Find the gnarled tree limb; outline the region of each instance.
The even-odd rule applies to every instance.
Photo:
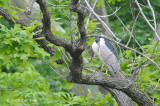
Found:
[[[104,73],[100,72],[90,73],[82,73],[83,65],[83,61],[82,52],[84,51],[86,40],[86,34],[84,26],[84,21],[85,15],[81,9],[80,5],[78,2],[78,0],[71,0],[71,6],[70,4],[72,11],[73,11],[77,12],[78,16],[78,20],[77,25],[80,33],[80,37],[78,41],[77,39],[76,45],[77,46],[73,47],[70,41],[66,39],[62,38],[59,38],[52,34],[51,29],[51,24],[49,11],[47,9],[46,4],[44,0],[36,0],[36,1],[40,6],[40,8],[43,14],[43,21],[42,19],[43,26],[42,31],[39,35],[39,36],[43,36],[44,35],[47,40],[57,46],[61,46],[65,48],[70,54],[72,57],[71,63],[70,66],[70,72],[67,77],[67,79],[69,82],[73,82],[81,84],[96,85],[104,86],[112,89],[116,89],[121,91],[123,92],[130,97],[138,104],[141,106],[154,106],[154,103],[146,93],[142,91],[133,84],[128,80],[124,78],[125,79],[119,78],[115,78],[107,77]],[[0,9],[0,14],[4,16],[8,21],[12,22],[11,19],[6,15],[2,13],[4,13],[3,10],[5,9]],[[29,25],[25,24],[23,25],[27,26]],[[40,43],[45,42],[41,41],[43,42],[38,42]],[[48,47],[46,46],[41,46],[44,47]],[[16,20],[17,22],[19,21],[17,20]]]
[[[50,15],[46,5],[46,2],[43,0],[37,0],[36,2],[38,3],[43,14],[43,18],[42,21],[43,25],[42,32],[41,33],[46,36],[44,37],[50,42],[56,45],[57,46],[63,46],[67,51],[71,51],[71,42],[69,40],[62,38],[58,38],[57,36],[53,35],[53,33],[51,31],[51,24]]]
[[[138,104],[141,106],[154,106],[154,104],[153,102],[147,94],[136,87],[136,86],[126,79],[112,78],[107,77],[104,73],[99,72],[93,73],[85,73],[87,74],[82,73],[83,65],[83,61],[82,54],[84,46],[86,39],[85,29],[84,24],[84,20],[85,16],[83,12],[79,6],[78,0],[71,0],[71,10],[77,12],[78,16],[78,20],[77,24],[80,34],[80,40],[81,48],[78,47],[70,49],[67,48],[71,46],[67,43],[65,42],[61,42],[62,44],[60,45],[58,44],[54,41],[54,37],[49,30],[50,27],[48,26],[47,28],[43,28],[43,30],[45,29],[44,33],[45,32],[49,31],[49,34],[52,35],[47,38],[48,35],[46,35],[46,38],[50,41],[53,41],[50,43],[53,43],[58,46],[62,46],[71,54],[72,58],[70,66],[70,72],[67,77],[67,79],[69,82],[73,82],[81,84],[98,85],[104,86],[115,89],[119,90],[125,93],[130,97]],[[43,14],[43,22],[44,26],[49,25],[50,25],[49,22],[49,13],[46,6],[44,1],[42,0],[37,0],[37,2],[40,6],[41,10]],[[53,40],[49,40],[48,38],[53,39]],[[48,19],[46,22],[44,19]],[[59,40],[58,38],[57,40]]]

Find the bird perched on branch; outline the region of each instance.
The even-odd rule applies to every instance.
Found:
[[[119,72],[120,68],[119,62],[116,50],[114,48],[110,42],[108,42],[110,41],[104,38],[96,37],[95,36],[95,41],[92,45],[92,48],[94,52],[99,58],[108,69],[110,71],[113,76],[116,76],[114,75],[119,73],[121,72]],[[107,75],[107,72],[106,73]]]

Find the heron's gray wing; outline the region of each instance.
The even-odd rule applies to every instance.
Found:
[[[108,46],[102,45],[101,45],[99,50],[99,54],[101,57],[101,59],[105,65],[109,70],[109,71],[114,72],[119,72],[119,70],[120,68],[118,59],[116,55],[114,55],[114,52],[110,51],[111,50],[106,47]]]

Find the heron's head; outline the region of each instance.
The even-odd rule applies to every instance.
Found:
[[[98,43],[100,42],[100,38],[99,37],[95,37],[95,42]]]
[[[95,42],[98,43],[100,42],[100,37],[95,37]],[[99,35],[103,35],[101,34],[96,34]]]

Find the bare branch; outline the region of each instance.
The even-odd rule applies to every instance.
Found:
[[[96,14],[87,1],[88,0],[85,0],[85,1],[90,12],[94,15],[95,15],[95,16],[102,24],[109,34],[111,35],[118,40],[120,39],[118,38],[117,38],[115,34],[114,34],[108,26],[109,25],[105,25],[107,24]]]
[[[154,11],[151,5],[149,0],[147,0],[147,2],[152,13],[153,17],[154,24],[155,28],[153,29],[157,29],[156,20]]]
[[[80,38],[77,40],[80,42],[77,42],[77,46],[84,50],[86,42],[86,30],[84,24],[84,20],[86,16],[86,14],[78,2],[78,0],[71,0],[70,9],[72,11],[77,13],[78,17],[77,24],[80,35]],[[75,48],[74,46],[73,48]]]
[[[51,26],[50,15],[46,5],[46,2],[43,0],[38,0],[36,1],[40,6],[40,8],[43,14],[42,24],[43,22],[42,34],[45,35],[45,38],[52,43],[58,46],[63,46],[67,51],[71,51],[71,42],[68,40],[63,38],[59,38],[56,36],[52,34],[51,30]]]
[[[121,23],[123,26],[127,31],[129,33],[131,37],[134,37],[131,31],[129,31],[129,30],[120,18],[116,13],[115,15]],[[138,44],[139,47],[141,47],[141,46],[137,40],[134,41]],[[109,4],[107,2],[108,6],[111,8],[112,12],[113,10]],[[141,50],[143,51],[142,48]]]
[[[85,28],[87,29],[91,16],[92,13],[90,12],[86,23]],[[92,8],[94,10],[95,7],[97,3],[97,0],[96,0]]]
[[[106,18],[104,17],[109,17],[115,14],[119,11],[121,7],[117,8],[116,8],[115,12],[114,10],[113,13],[109,15],[101,16],[99,14],[99,17]]]
[[[154,28],[149,21],[145,15],[140,5],[139,6],[139,2],[136,0],[135,1],[139,9],[141,14],[147,23],[153,31],[158,39],[159,42],[160,40],[160,38],[156,30],[156,28],[155,30],[156,26],[155,27],[155,28]],[[147,1],[149,5],[150,10],[151,9],[154,20],[154,24],[156,25],[155,18],[155,15],[153,10],[151,6],[149,1]]]

